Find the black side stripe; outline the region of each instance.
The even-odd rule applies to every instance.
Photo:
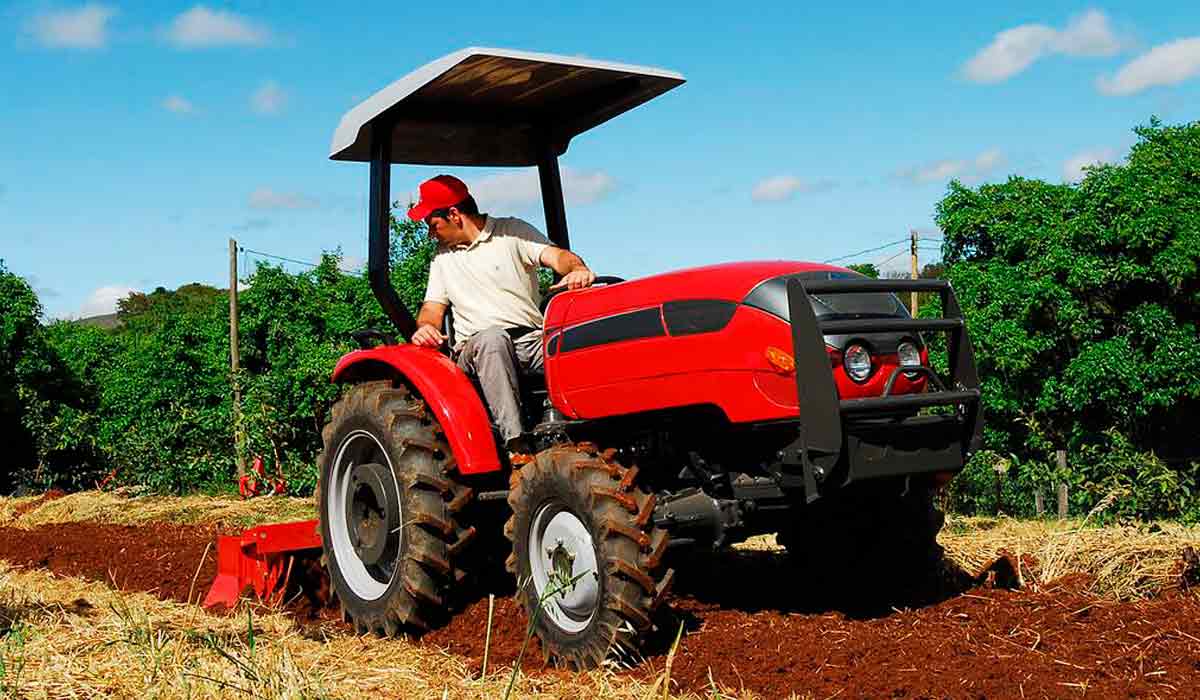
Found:
[[[566,330],[562,333],[559,351],[564,352],[615,342],[662,336],[666,335],[661,318],[660,308],[656,307],[630,312],[592,321]]]
[[[663,313],[669,333],[673,336],[688,335],[718,331],[728,324],[737,310],[738,304],[729,300],[705,300],[668,301],[663,304]]]

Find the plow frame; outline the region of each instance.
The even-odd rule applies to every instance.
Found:
[[[218,537],[217,552],[217,574],[203,604],[205,608],[223,607],[234,608],[243,591],[252,587],[256,598],[269,605],[280,605],[287,586],[296,554],[306,550],[322,548],[317,521],[312,520],[264,525],[248,529],[237,535],[222,535]]]

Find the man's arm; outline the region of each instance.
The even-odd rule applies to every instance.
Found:
[[[446,339],[441,331],[447,306],[436,302],[426,301],[421,306],[417,319],[417,329],[409,341],[413,344],[427,347],[438,348]]]
[[[551,245],[546,247],[541,254],[539,260],[543,265],[552,269],[562,277],[559,282],[549,288],[551,289],[577,289],[590,286],[595,279],[595,275],[578,255],[568,250]]]

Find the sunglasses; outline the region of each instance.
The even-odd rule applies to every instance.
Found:
[[[443,208],[432,211],[424,220],[424,223],[426,223],[427,227],[431,226],[431,222],[433,218],[442,218],[444,219],[448,217],[450,212],[450,208]]]

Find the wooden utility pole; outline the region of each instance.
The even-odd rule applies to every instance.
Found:
[[[243,454],[243,439],[241,413],[239,378],[238,302],[238,282],[237,243],[232,237],[229,241],[229,300],[231,372],[231,381],[233,389],[233,412],[235,439],[235,453],[239,480],[245,473],[245,462]]]
[[[918,234],[915,228],[910,231],[911,239],[911,279],[915,280],[918,279]],[[911,316],[916,319],[918,312],[918,292],[911,292]]]

